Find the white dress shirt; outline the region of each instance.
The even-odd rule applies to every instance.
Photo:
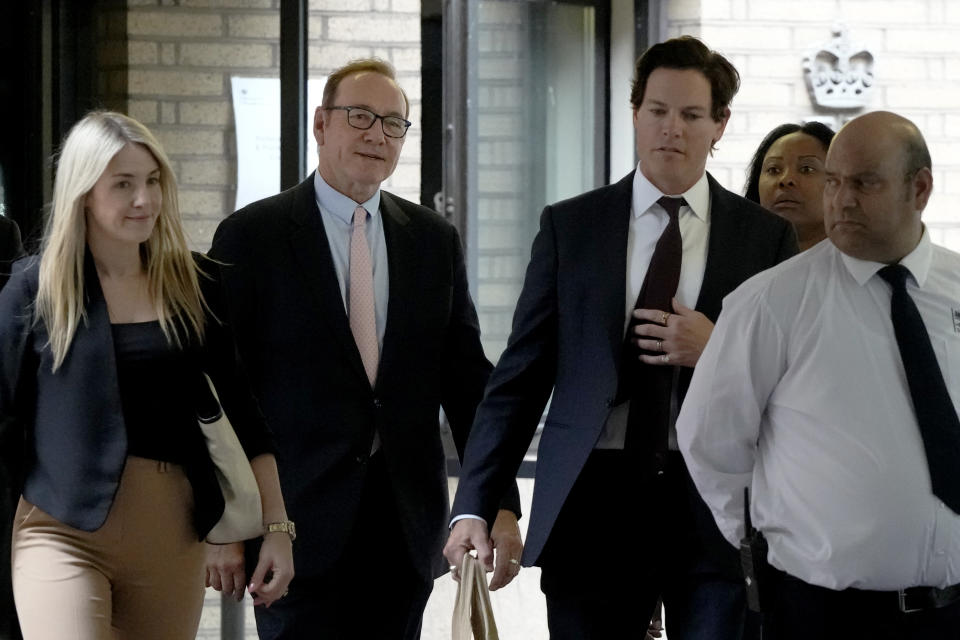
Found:
[[[709,184],[705,172],[691,188],[682,194],[664,194],[643,175],[638,164],[632,187],[631,211],[627,242],[627,265],[624,322],[624,337],[657,243],[669,221],[669,215],[656,201],[664,195],[683,196],[688,204],[679,210],[679,222],[682,244],[681,273],[676,297],[682,305],[693,308],[698,298],[704,275],[708,247],[710,212]],[[625,440],[629,400],[612,409],[595,448],[602,449],[623,449]],[[671,407],[669,447],[676,450],[674,422],[677,404],[675,395]],[[679,369],[674,367],[675,384]]]
[[[960,583],[960,518],[933,495],[925,454],[890,316],[891,288],[876,272],[885,265],[851,258],[827,241],[751,279],[727,297],[717,325],[698,364],[677,423],[680,447],[695,482],[727,540],[736,545],[744,533],[743,488],[750,485],[752,522],[765,533],[772,565],[809,583],[833,589],[895,590],[912,586],[945,586]],[[933,245],[925,229],[919,245],[900,262],[913,274],[907,288],[923,318],[955,409],[960,411],[960,255]]]

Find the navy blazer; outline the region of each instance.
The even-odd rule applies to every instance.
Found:
[[[223,281],[238,345],[252,384],[277,441],[280,477],[289,516],[299,525],[294,557],[298,579],[321,576],[341,555],[355,522],[375,430],[380,435],[381,449],[411,559],[420,574],[431,580],[448,569],[440,551],[448,534],[448,488],[438,418],[441,405],[449,421],[459,454],[462,450],[492,366],[483,354],[476,311],[470,298],[460,240],[455,228],[434,212],[382,191],[380,201],[389,270],[389,293],[386,326],[375,389],[370,387],[349,323],[323,223],[315,199],[313,174],[288,191],[252,204],[228,217],[217,230],[210,255],[223,263]],[[519,497],[509,481],[495,502],[508,492],[511,496],[503,505],[519,513]]]
[[[86,321],[81,321],[61,368],[52,373],[53,356],[44,322],[32,320],[39,273],[39,257],[24,258],[15,264],[13,277],[0,295],[0,446],[5,466],[21,471],[24,498],[66,525],[89,532],[103,526],[114,498],[127,456],[127,439],[118,384],[113,339],[107,307],[92,258],[87,252],[84,277]],[[213,318],[208,319],[203,347],[193,343],[186,347],[197,362],[198,382],[206,371],[217,388],[223,406],[249,457],[273,451],[271,438],[238,365],[230,333]],[[223,513],[223,500],[199,425],[188,442],[184,442],[185,470],[195,493],[194,523],[201,540]],[[218,287],[200,275],[208,302],[216,309]],[[201,268],[216,275],[216,265],[207,261]]]
[[[572,486],[600,436],[616,396],[623,336],[627,262],[627,242],[634,172],[620,181],[544,208],[508,343],[493,373],[466,449],[465,460],[452,514],[477,514],[489,519],[496,509],[496,498],[515,475],[538,424],[548,398],[553,394],[540,441],[532,509],[523,560],[524,564],[535,564]],[[782,261],[797,251],[795,235],[788,222],[723,188],[708,174],[710,197],[710,232],[705,272],[696,308],[715,322],[724,296],[752,275]],[[682,400],[692,376],[692,367],[681,371],[678,393]],[[704,531],[713,532],[717,527],[703,504]],[[641,454],[641,465],[654,470],[653,450]],[[645,503],[645,496],[632,496],[627,508]],[[737,571],[735,556],[724,560],[733,572]],[[718,532],[708,544],[724,544]]]

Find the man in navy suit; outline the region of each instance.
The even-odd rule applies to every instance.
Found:
[[[296,187],[238,211],[219,225],[210,254],[223,263],[221,275],[229,314],[252,385],[277,442],[280,477],[289,515],[298,525],[293,557],[297,574],[285,598],[255,613],[261,639],[419,638],[422,615],[434,579],[447,570],[441,551],[448,523],[448,491],[438,418],[442,406],[461,454],[491,367],[482,351],[477,316],[469,294],[459,232],[436,213],[381,190],[379,185],[394,172],[408,126],[409,105],[388,64],[375,59],[352,62],[330,75],[313,122],[319,160],[317,171]],[[493,538],[498,549],[497,587],[515,576],[522,547],[517,524],[519,501],[515,485],[506,484]],[[214,585],[241,595],[244,578],[229,550],[220,550],[207,573]]]
[[[508,344],[492,376],[469,439],[453,510],[454,524],[444,553],[451,562],[473,547],[484,562],[491,558],[486,524],[495,518],[497,499],[513,478],[551,394],[552,398],[540,441],[534,495],[523,564],[541,566],[551,638],[597,639],[642,637],[657,597],[663,595],[670,640],[738,639],[743,632],[745,598],[735,550],[725,542],[691,482],[677,448],[674,421],[695,364],[726,294],[746,279],[797,252],[795,236],[789,224],[720,186],[705,170],[707,156],[723,134],[740,78],[731,63],[695,38],[683,37],[652,46],[637,62],[631,99],[639,161],[637,170],[619,182],[544,208]]]

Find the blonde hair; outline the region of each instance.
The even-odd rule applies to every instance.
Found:
[[[84,268],[86,245],[85,199],[112,159],[126,144],[140,144],[150,152],[159,166],[162,203],[153,231],[148,239],[140,245],[141,261],[147,275],[148,292],[158,315],[160,325],[168,341],[180,347],[192,335],[203,341],[206,306],[198,282],[198,271],[187,244],[178,204],[176,180],[167,157],[156,139],[144,125],[129,117],[115,112],[97,111],[88,114],[73,126],[62,146],[55,180],[52,205],[42,244],[36,305],[38,319],[45,323],[53,356],[53,371],[57,370],[66,357],[81,319],[86,323]]]

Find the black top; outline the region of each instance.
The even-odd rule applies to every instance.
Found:
[[[186,385],[196,366],[182,349],[168,342],[158,321],[111,324],[115,350],[119,390],[128,442],[127,449],[129,455],[181,464],[187,463],[183,445],[198,428],[195,409],[191,405],[192,394]]]
[[[95,531],[103,525],[114,499],[129,451],[124,402],[121,398],[114,335],[91,253],[85,254],[84,277],[86,321],[80,322],[62,365],[53,372],[53,354],[44,322],[33,320],[39,277],[39,256],[16,262],[11,279],[0,293],[0,463],[12,473],[24,498],[64,524],[85,531]],[[187,335],[183,351],[194,364],[190,369],[195,374],[184,381],[170,375],[157,375],[155,398],[174,403],[180,394],[172,384],[187,384],[195,392],[186,394],[191,407],[212,394],[201,372],[208,374],[215,386],[224,411],[249,458],[275,451],[275,444],[250,389],[242,364],[238,361],[231,326],[217,319],[228,317],[221,309],[219,283],[220,265],[195,254],[202,290],[209,307],[203,341]],[[191,428],[170,432],[194,492],[194,526],[202,539],[222,515],[224,499],[199,426],[190,412]]]

